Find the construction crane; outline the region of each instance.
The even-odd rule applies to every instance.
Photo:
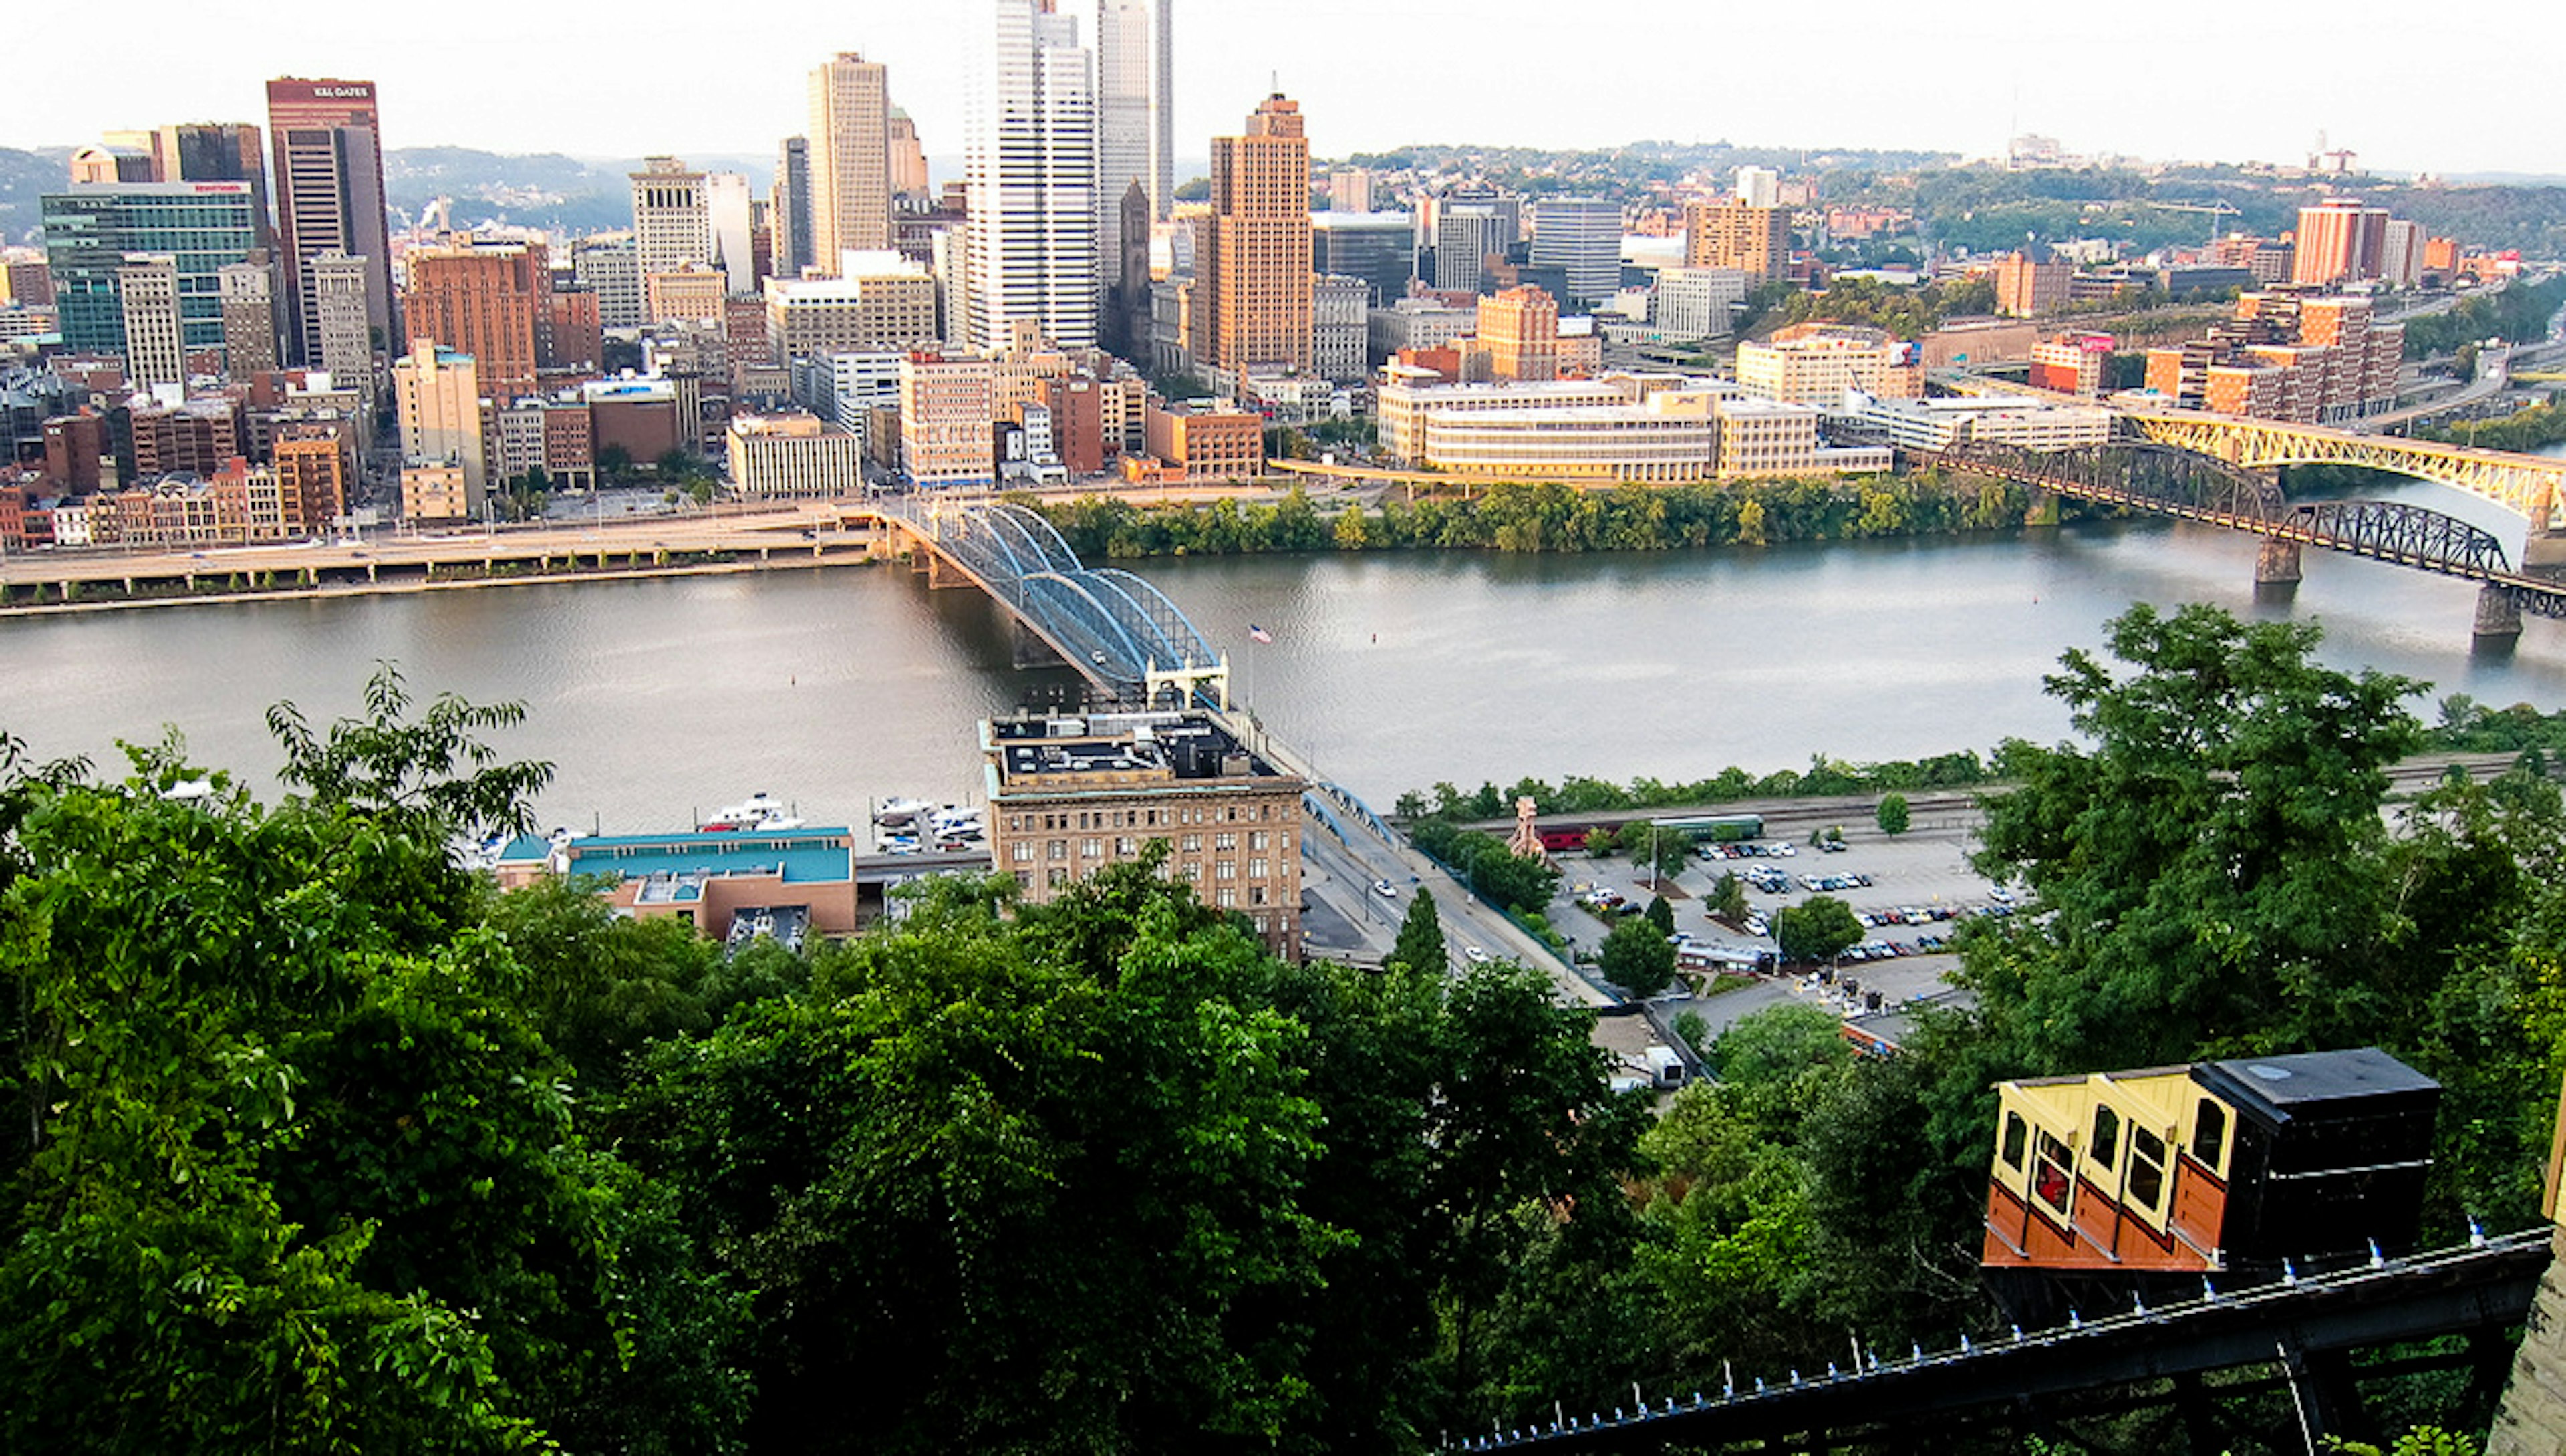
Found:
[[[2240,210],[2221,202],[2214,202],[2208,205],[2174,202],[2150,201],[2141,204],[2155,209],[2208,214],[2210,219],[2207,243],[2214,245],[2218,237],[2218,217],[2223,216],[2237,217],[2242,215]]]

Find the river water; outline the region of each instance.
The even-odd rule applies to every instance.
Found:
[[[2104,620],[2137,603],[2211,602],[2256,618],[2314,619],[2326,627],[2325,659],[2407,674],[2496,704],[2566,705],[2566,623],[2532,620],[2510,654],[2471,654],[2472,586],[2313,550],[2293,600],[2256,602],[2252,537],[2150,520],[1982,538],[1584,557],[1423,554],[1168,560],[1136,564],[1232,654],[1237,686],[1271,727],[1341,782],[1384,807],[1406,788],[1573,775],[1690,781],[1734,764],[1759,772],[1806,765],[1813,753],[1860,762],[2066,735],[2065,713],[2039,685],[2066,647],[2099,645]],[[268,703],[291,698],[316,720],[351,711],[375,662],[394,660],[415,689],[526,702],[529,722],[498,739],[505,752],[558,765],[540,810],[548,823],[655,830],[758,791],[794,801],[813,823],[861,823],[872,800],[981,798],[975,726],[983,715],[1077,690],[1066,670],[1018,671],[993,608],[965,592],[930,593],[907,571],[839,569],[0,618],[0,724],[42,757],[76,753],[117,765],[113,743],[179,728],[197,760],[267,785],[279,758],[260,721]],[[2399,496],[2471,517],[2518,548],[2522,522],[2438,487],[2416,485]]]

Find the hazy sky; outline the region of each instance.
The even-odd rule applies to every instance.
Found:
[[[1176,0],[1178,154],[1202,157],[1210,134],[1234,131],[1274,77],[1304,105],[1319,155],[1443,140],[1572,147],[1651,138],[1809,146],[1897,146],[1994,155],[2012,128],[2057,136],[2072,150],[2172,158],[2300,160],[2320,130],[2379,170],[2566,172],[2566,145],[2550,116],[2557,64],[2566,56],[2566,6],[2550,1],[2446,11],[2380,0],[2285,0],[2209,5],[1933,4],[1844,0],[1799,7],[1677,0],[1652,5],[1543,0]],[[254,0],[215,13],[196,0],[126,0],[114,7],[115,44],[63,46],[59,64],[18,64],[0,98],[0,146],[82,143],[107,128],[198,120],[263,121],[263,79],[286,74],[376,80],[388,143],[625,156],[660,151],[772,153],[776,138],[804,129],[804,72],[835,50],[858,50],[889,65],[895,98],[916,117],[931,155],[959,151],[961,22],[974,0],[768,0],[751,6],[444,1],[432,6],[318,6]]]

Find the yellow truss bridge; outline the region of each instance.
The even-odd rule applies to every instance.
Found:
[[[2250,470],[2312,464],[2366,467],[2439,483],[2498,504],[2530,521],[2535,535],[2552,530],[2561,501],[2566,501],[2566,460],[2385,436],[2365,435],[2328,427],[2193,411],[2123,412],[2124,428],[2147,441],[2195,452]]]

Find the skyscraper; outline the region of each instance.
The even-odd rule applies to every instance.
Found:
[[[1733,199],[1712,203],[1695,203],[1686,208],[1686,266],[1696,268],[1735,268],[1761,283],[1786,277],[1791,257],[1790,213],[1783,208],[1757,206]]]
[[[1247,120],[1244,134],[1212,139],[1209,256],[1199,275],[1206,288],[1195,316],[1196,337],[1191,347],[1197,364],[1224,372],[1232,388],[1251,371],[1307,369],[1311,363],[1313,284],[1308,141],[1298,104],[1277,94],[1266,99]]]
[[[371,400],[375,390],[372,306],[373,294],[372,259],[331,251],[309,260],[307,301],[312,315],[311,351],[305,366],[327,370],[340,387],[354,387]]]
[[[1610,299],[1620,290],[1623,210],[1618,202],[1602,198],[1565,197],[1544,199],[1533,204],[1533,236],[1529,259],[1534,266],[1562,268],[1567,280],[1567,302],[1590,305]]]
[[[319,316],[312,283],[313,261],[328,252],[364,259],[366,315],[369,331],[379,332],[386,349],[398,349],[389,264],[381,141],[375,88],[371,82],[282,78],[267,83],[270,139],[275,155],[273,179],[295,358],[309,366],[318,366]]]
[[[689,170],[680,159],[669,156],[645,157],[643,171],[629,174],[633,190],[634,230],[639,271],[644,281],[653,273],[673,272],[688,265],[710,265],[716,250],[703,172]]]
[[[126,354],[127,345],[120,279],[128,254],[167,255],[175,260],[182,347],[186,353],[222,347],[221,269],[248,261],[256,249],[259,231],[251,188],[242,182],[97,184],[40,197],[50,278],[66,348],[77,353]]]
[[[121,265],[118,278],[126,340],[125,359],[128,382],[142,386],[162,384],[184,385],[186,371],[179,303],[179,282],[176,258],[166,254],[131,254]]]
[[[502,405],[537,390],[537,315],[549,282],[542,249],[522,244],[468,245],[411,251],[407,256],[409,286],[403,309],[408,339],[474,357],[479,386]]]
[[[1173,199],[1172,52],[1170,22],[1171,0],[1080,0],[1073,8],[1092,43],[1096,63],[1099,165],[1100,257],[1110,269],[1122,256],[1121,203],[1132,181],[1139,180],[1150,199],[1152,221],[1167,218]]]
[[[225,370],[234,379],[246,379],[258,373],[277,369],[281,364],[277,343],[274,272],[272,263],[248,262],[222,265],[217,274],[221,310],[221,337]]]
[[[754,216],[749,183],[744,175],[732,172],[712,172],[705,175],[705,193],[708,224],[713,234],[715,259],[725,272],[728,290],[734,294],[751,294],[757,291],[757,269]]]
[[[814,261],[810,150],[807,136],[785,137],[780,148],[770,211],[774,254],[770,270],[775,276],[794,280]]]
[[[888,119],[889,185],[893,195],[926,199],[930,197],[928,169],[921,142],[913,119],[898,106],[892,106]]]
[[[2332,196],[2299,211],[2292,282],[2325,286],[2343,281],[2376,278],[2382,273],[2390,215],[2386,208],[2368,206],[2355,196]]]
[[[834,269],[842,251],[880,251],[891,248],[890,116],[886,68],[855,53],[843,53],[812,71],[809,78],[809,132],[813,260],[823,269]]]
[[[1007,348],[1016,322],[1033,322],[1051,342],[1071,350],[1096,345],[1100,275],[1097,128],[1094,65],[1074,17],[1055,12],[1049,0],[984,0],[973,27],[975,59],[969,74],[966,185],[969,212],[966,266],[967,343],[993,355]]]
[[[158,181],[241,181],[250,184],[256,202],[263,247],[268,245],[269,213],[265,162],[259,126],[244,122],[205,122],[163,125],[153,132],[153,149]]]

